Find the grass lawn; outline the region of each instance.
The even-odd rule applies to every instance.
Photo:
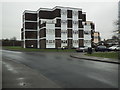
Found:
[[[75,52],[75,50],[73,49],[64,49],[66,50],[58,49],[60,50],[56,49],[42,49],[28,48],[24,48],[17,46],[3,46],[2,48],[4,49],[18,51],[30,51],[28,52],[33,51],[40,51],[53,52]]]
[[[98,52],[96,53],[90,54],[86,54],[84,55],[91,56],[100,57],[109,58],[118,59],[118,52]]]

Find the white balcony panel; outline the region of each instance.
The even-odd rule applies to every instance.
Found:
[[[61,34],[61,40],[67,40],[67,34]]]
[[[78,40],[78,34],[73,34],[73,40]]]
[[[46,29],[55,29],[55,24],[46,24]]]
[[[73,47],[78,48],[79,46],[79,44],[77,43],[73,43]]]
[[[61,47],[66,46],[67,46],[67,43],[61,43]]]
[[[67,20],[67,9],[61,9],[61,20]]]
[[[67,30],[67,23],[63,24],[62,22],[61,24],[61,30]]]
[[[53,44],[46,44],[46,48],[55,48],[55,43],[51,43]]]

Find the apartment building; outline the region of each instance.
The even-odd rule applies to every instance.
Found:
[[[23,26],[21,30],[21,32],[22,46],[25,48],[31,47],[36,48],[57,48],[67,46],[65,47],[71,48],[75,47],[75,48],[83,46],[87,46],[91,47],[91,42],[92,38],[91,31],[94,31],[94,25],[93,23],[88,21],[86,23],[86,13],[81,11],[83,10],[79,8],[65,7],[63,7],[57,6],[52,9],[46,8],[41,8],[36,11],[31,11],[25,10],[23,13]]]
[[[84,32],[84,46],[91,47],[92,47],[92,43],[94,40],[94,36],[93,35],[95,31],[95,26],[93,22],[91,21],[87,21],[83,24],[84,30],[83,28]]]
[[[93,32],[93,41],[94,45],[98,45],[100,41],[100,33],[98,32]]]

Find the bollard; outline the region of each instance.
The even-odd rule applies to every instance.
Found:
[[[88,47],[87,53],[90,54],[92,54],[92,48],[90,47]]]

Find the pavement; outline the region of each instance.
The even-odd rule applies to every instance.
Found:
[[[59,86],[52,81],[47,78],[35,70],[32,69],[18,62],[13,61],[4,59],[2,63],[3,63],[2,78],[2,88],[60,88],[60,86]]]
[[[95,61],[104,62],[109,63],[120,64],[120,63],[118,59],[112,59],[108,58],[98,57],[83,55],[86,53],[73,53],[75,54],[71,54],[70,57],[81,59]]]
[[[27,88],[44,87],[48,85],[48,83],[51,87],[55,86],[65,88],[117,88],[118,86],[118,64],[108,63],[92,61],[83,59],[72,58],[69,56],[76,53],[75,51],[75,53],[49,52],[24,52],[14,51],[2,50],[3,66],[3,87],[10,88],[8,87]],[[42,76],[43,78],[43,79],[41,78]],[[12,61],[14,62],[9,62]]]

